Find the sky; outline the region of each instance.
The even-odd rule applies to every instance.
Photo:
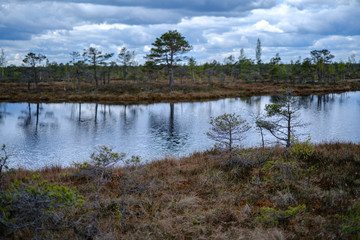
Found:
[[[187,55],[195,58],[199,64],[215,60],[222,62],[232,54],[238,59],[241,47],[248,58],[255,59],[255,50],[257,38],[261,40],[263,62],[267,62],[278,53],[284,63],[310,57],[310,51],[315,50],[328,49],[335,57],[335,61],[346,61],[354,53],[356,61],[360,61],[360,0],[183,0],[73,0],[51,1],[29,0],[0,0],[0,49],[4,50],[8,64],[20,65],[27,52],[43,53],[50,62],[70,62],[70,52],[77,51],[82,53],[85,48],[94,47],[105,53],[115,53],[113,61],[123,46],[134,51],[139,65],[144,62],[143,57],[148,54],[155,39],[170,30],[178,30],[193,47]]]

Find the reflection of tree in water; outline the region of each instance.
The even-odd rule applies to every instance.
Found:
[[[297,103],[300,107],[305,108],[310,108],[314,102],[318,111],[327,111],[331,110],[327,108],[330,106],[333,106],[337,98],[340,105],[346,102],[348,98],[348,93],[343,93],[341,94],[334,94],[318,95],[298,96],[297,99]],[[277,103],[279,97],[275,96],[271,96],[270,98],[270,102],[273,103]]]
[[[114,113],[114,108],[117,108],[119,106],[104,104],[100,104],[96,103],[92,104],[86,103],[75,103],[71,105],[70,117],[69,118],[71,124],[75,125],[74,128],[77,134],[84,133],[92,133],[95,137],[99,129],[100,130],[109,128],[116,125],[113,123],[119,122]]]
[[[24,129],[31,125],[32,121],[32,114],[31,105],[29,102],[27,105],[27,109],[21,111],[21,115],[17,118],[20,120],[19,125],[20,126],[24,128]],[[39,114],[36,115],[39,116]]]
[[[139,113],[143,111],[143,109],[141,106],[137,105],[123,105],[121,110],[120,113],[120,124],[121,128],[124,133],[129,133],[130,131],[131,130],[135,128],[135,125],[139,115]]]
[[[96,102],[95,107],[95,111],[94,118],[95,126],[97,123],[98,109],[98,105]]]
[[[269,101],[271,104],[278,103],[280,100],[279,96],[270,96],[270,100]]]
[[[87,121],[83,119],[82,118],[82,103],[74,104],[76,103],[72,104],[71,105],[70,116],[70,120],[75,121],[81,122],[83,121]]]
[[[94,119],[94,111],[92,107],[93,104],[81,103],[76,103],[78,104],[73,103],[71,106],[70,115],[69,119],[71,124],[74,124],[74,131],[77,136],[78,136],[83,132],[91,132],[93,131]]]
[[[111,109],[112,105],[102,104],[98,107],[99,114],[101,117],[101,121],[103,125],[104,125],[110,121],[116,121]]]
[[[150,132],[153,136],[156,141],[160,141],[161,145],[165,150],[176,151],[180,150],[186,143],[186,141],[189,137],[188,133],[182,131],[181,126],[175,119],[174,110],[174,104],[170,102],[169,109],[169,113],[167,117],[165,114],[157,115],[151,113],[149,118],[150,128]]]
[[[213,109],[213,104],[210,100],[208,103],[207,101],[207,105],[206,109],[208,110],[207,115],[210,116],[212,115]],[[193,107],[197,105],[193,103],[192,104]]]
[[[104,104],[100,104],[96,103],[93,107],[94,107],[93,112],[94,110],[93,116],[93,120],[95,124],[102,123],[103,125],[109,122],[110,121],[114,121],[115,119],[115,117],[112,110],[113,105]],[[81,117],[80,113],[79,111],[79,117]]]
[[[325,95],[318,95],[300,96],[299,99],[299,105],[305,108],[307,108],[311,107],[312,104],[316,102],[316,104],[317,110],[321,111],[322,110],[328,110],[327,107],[329,104],[334,102],[336,98],[336,95],[334,94],[327,94]],[[340,97],[343,98],[342,93]]]
[[[310,108],[313,102],[315,101],[316,95],[310,95],[306,96],[295,96],[295,100],[296,100],[295,106],[301,108],[306,108],[304,109]],[[280,99],[281,96],[271,96],[270,99],[270,103],[278,103]]]
[[[348,93],[341,93],[339,97],[339,103],[340,105],[346,102],[349,98],[350,97]]]
[[[249,105],[252,105],[253,101],[253,97],[240,97],[240,100],[245,103]]]
[[[79,103],[78,110],[78,121],[81,122],[81,103]]]
[[[262,97],[260,96],[254,96],[252,97],[244,97],[236,98],[236,100],[239,99],[243,102],[252,107],[255,107],[257,113],[260,114],[262,111],[263,110],[261,104]]]
[[[53,111],[48,111],[44,113],[43,114],[44,109],[40,103],[35,104],[35,108],[36,109],[32,110],[32,104],[28,103],[27,108],[21,111],[21,115],[18,118],[19,122],[18,125],[24,129],[26,133],[32,135],[37,136],[38,132],[38,128],[44,131],[47,129],[57,128],[58,126],[58,120],[55,116]],[[40,120],[41,117],[41,122]]]
[[[333,103],[335,100],[335,94],[328,94],[326,95],[318,95],[317,98],[317,110],[322,111],[320,110],[326,111],[330,110],[328,109],[329,103]]]
[[[81,103],[75,104],[74,102],[71,107],[70,116],[70,120],[76,122],[81,126],[88,126],[90,122],[94,122],[96,124],[98,120],[98,105],[100,104],[93,104]]]
[[[314,101],[314,95],[310,95],[308,96],[299,96],[298,99],[298,103],[299,107],[305,108],[306,109],[310,108],[312,104]]]
[[[8,110],[6,108],[7,104],[5,103],[0,103],[0,123],[4,123],[4,120],[7,115],[10,115],[10,113],[6,111]]]

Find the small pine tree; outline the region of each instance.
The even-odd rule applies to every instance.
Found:
[[[242,120],[240,116],[234,113],[232,114],[224,114],[219,116],[215,118],[211,118],[210,122],[211,126],[210,131],[206,133],[209,138],[217,142],[216,147],[220,147],[225,149],[229,154],[229,165],[233,165],[233,158],[234,148],[236,147],[235,143],[240,143],[246,137],[245,134],[250,128],[250,126],[246,124],[246,120]]]

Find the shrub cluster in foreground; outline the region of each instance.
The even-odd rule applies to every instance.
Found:
[[[100,148],[91,158],[88,163],[80,164],[72,168],[51,167],[33,172],[22,169],[3,171],[0,206],[1,218],[0,231],[1,237],[12,239],[195,239],[339,239],[359,238],[360,230],[360,203],[359,199],[360,183],[360,144],[334,143],[315,145],[308,142],[293,144],[288,151],[281,147],[258,149],[243,149],[240,158],[235,158],[232,165],[215,150],[202,153],[195,153],[189,157],[178,159],[164,159],[139,166],[137,157],[126,161],[123,155],[114,153],[108,148]],[[116,167],[111,164],[119,161],[123,163],[123,167]],[[37,201],[36,208],[30,208],[24,204],[33,204]],[[21,214],[26,208],[26,214]]]

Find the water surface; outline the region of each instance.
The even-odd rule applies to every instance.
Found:
[[[204,135],[209,129],[210,117],[214,117],[224,113],[237,113],[252,124],[251,115],[262,112],[266,104],[273,102],[274,98],[269,96],[246,98],[233,98],[204,102],[178,103],[174,104],[166,103],[143,105],[119,105],[64,103],[49,104],[17,103],[0,103],[0,144],[6,144],[8,151],[11,155],[10,162],[12,167],[22,166],[33,169],[54,164],[69,166],[72,162],[86,161],[97,145],[110,145],[118,152],[124,152],[129,155],[140,155],[143,160],[151,160],[168,156],[183,156],[198,151],[202,151],[209,148],[215,144]],[[301,130],[304,135],[310,135],[313,142],[330,141],[343,141],[360,142],[360,92],[350,92],[341,94],[315,95],[297,98],[300,108],[300,119],[305,123],[309,123],[308,127]],[[260,146],[260,136],[253,128],[249,133],[243,146]],[[273,142],[273,138],[267,136],[266,140]]]

